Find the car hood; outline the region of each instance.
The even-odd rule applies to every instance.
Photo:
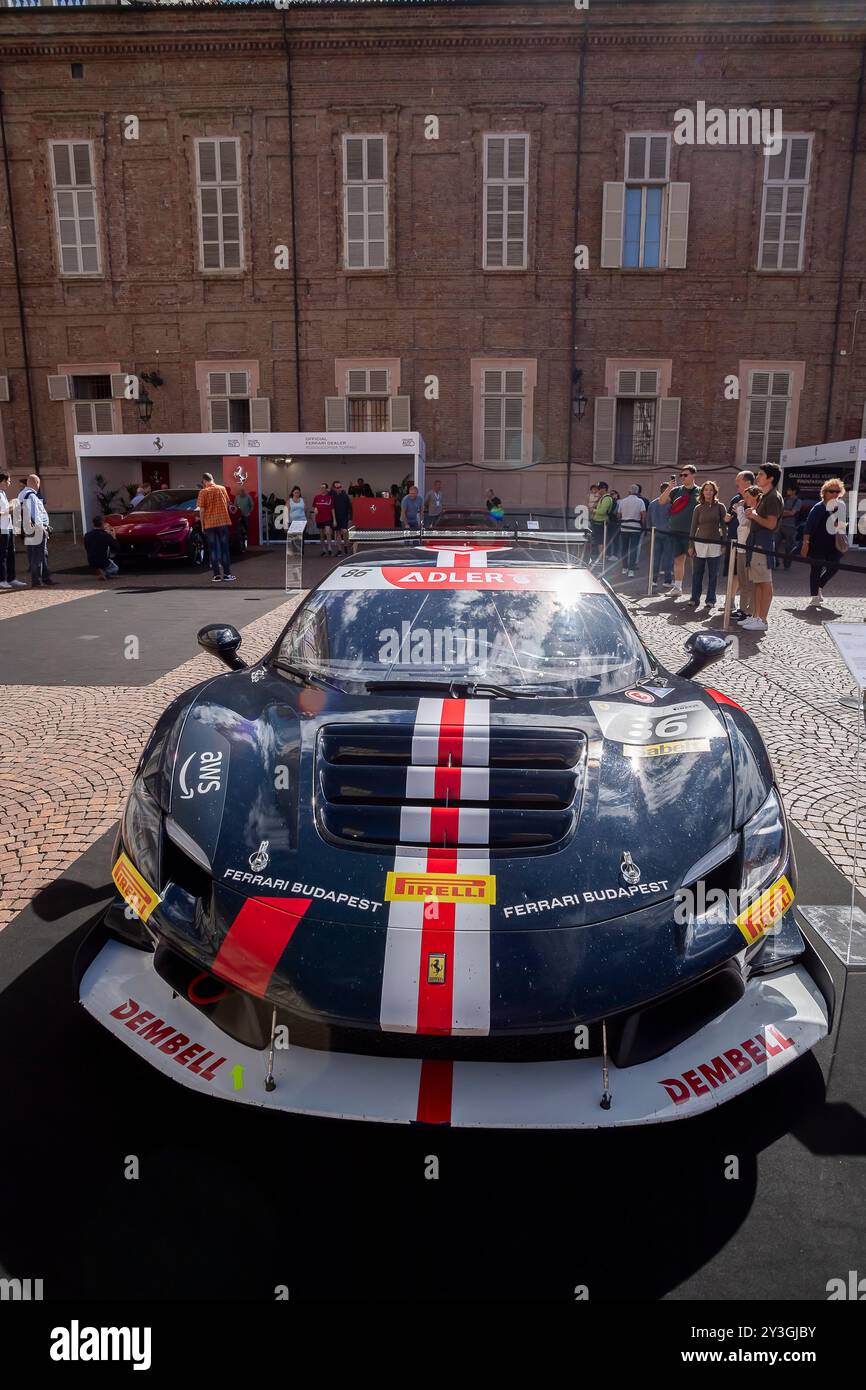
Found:
[[[361,697],[304,686],[262,667],[218,678],[202,690],[186,716],[171,771],[169,819],[175,846],[209,864],[216,891],[272,902],[305,899],[308,919],[380,927],[401,893],[427,892],[436,874],[474,879],[491,910],[490,928],[502,932],[591,925],[669,900],[702,856],[729,841],[737,819],[729,726],[719,705],[698,686],[678,680],[599,700],[447,700],[385,692]],[[456,760],[442,721],[442,704],[465,706],[462,750]],[[430,798],[436,793],[444,818],[430,819]],[[452,780],[463,766],[463,790]]]
[[[126,516],[118,522],[112,524],[113,529],[119,533],[141,533],[164,528],[171,524],[187,521],[195,521],[198,516],[198,512],[167,509],[159,512],[152,511],[142,514],[136,513]]]

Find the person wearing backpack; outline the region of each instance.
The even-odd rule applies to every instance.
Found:
[[[592,561],[597,560],[601,553],[604,540],[605,522],[609,521],[610,515],[613,508],[613,499],[609,493],[606,481],[600,481],[596,486],[596,500],[591,510],[590,517],[592,536]]]
[[[682,597],[686,556],[689,549],[692,517],[700,496],[700,490],[696,483],[696,469],[689,464],[679,470],[679,485],[674,487],[673,478],[661,489],[660,500],[663,504],[670,503],[669,518],[669,552],[673,558],[673,583],[669,592],[670,597]]]

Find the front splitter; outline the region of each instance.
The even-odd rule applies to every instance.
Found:
[[[156,974],[152,955],[110,940],[92,962],[81,980],[80,1001],[92,1016],[166,1076],[196,1090],[240,1103],[309,1116],[406,1124],[423,1123],[490,1128],[590,1129],[651,1124],[688,1117],[712,1109],[756,1085],[814,1047],[828,1032],[828,1012],[818,988],[802,965],[748,983],[741,999],[712,1023],[658,1059],[622,1070],[610,1065],[611,1109],[601,1109],[601,1064],[598,1058],[522,1063],[443,1061],[328,1052],[291,1045],[275,1050],[274,1090],[265,1090],[266,1054],[231,1040]]]

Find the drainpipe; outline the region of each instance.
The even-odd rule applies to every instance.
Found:
[[[19,256],[11,182],[9,157],[5,123],[4,101],[2,89],[0,89],[0,133],[2,137],[5,178],[16,287],[19,323],[22,341],[24,372],[27,395],[33,464],[33,471],[39,473],[39,459],[33,400],[31,387],[28,343],[19,262]]]
[[[569,374],[568,389],[568,415],[564,525],[568,529],[571,512],[572,455],[574,418],[572,406],[574,375],[576,368],[576,329],[578,282],[578,271],[574,265],[575,253],[572,249],[572,279],[571,294]],[[585,66],[589,21],[587,10],[582,31],[578,75],[577,140],[576,154],[573,235],[572,246],[577,247],[579,232],[579,213],[582,130],[582,119],[585,84]]]
[[[842,251],[838,282],[832,349],[823,439],[829,442],[831,412],[836,366],[838,337],[844,289],[844,279],[847,259],[848,237],[860,127],[860,119],[863,102],[864,82],[866,75],[866,43],[861,51],[861,60],[855,110],[855,118],[850,160],[847,199],[842,232]]]
[[[286,10],[282,10],[282,31],[286,62],[286,78],[288,133],[288,151],[290,175],[291,205],[291,238],[293,301],[297,432],[303,433],[300,358],[298,268],[296,212],[296,190],[293,133],[292,59],[286,24]]]

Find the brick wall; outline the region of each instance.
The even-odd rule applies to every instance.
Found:
[[[579,241],[588,245],[590,268],[577,276],[576,349],[590,408],[573,435],[574,500],[583,500],[592,472],[592,400],[603,393],[608,359],[671,360],[671,394],[683,398],[679,459],[722,481],[733,476],[739,407],[723,397],[723,379],[744,360],[802,361],[805,371],[795,443],[820,442],[825,424],[857,83],[866,30],[861,7],[846,3],[768,5],[592,2],[587,13],[569,3],[228,10],[4,11],[0,17],[0,68],[41,467],[54,508],[76,505],[63,405],[49,402],[46,379],[62,363],[119,361],[126,372],[160,368],[164,378],[149,431],[200,430],[196,363],[257,360],[274,430],[321,430],[337,358],[400,358],[402,387],[427,446],[428,477],[463,464],[448,492],[470,505],[492,484],[508,505],[560,503],[567,444],[579,43],[588,22],[582,136]],[[786,129],[815,132],[802,274],[756,272],[763,162],[753,147],[672,147],[672,178],[692,185],[687,270],[656,272],[599,269],[603,182],[623,178],[625,131],[671,129],[677,107],[779,105]],[[472,470],[472,359],[536,359],[531,471],[490,474]],[[349,272],[342,269],[340,155],[343,134],[387,133],[390,176],[390,270]],[[247,265],[241,272],[204,273],[197,268],[193,141],[212,134],[241,140]],[[49,139],[93,141],[103,224],[103,275],[88,281],[59,275],[48,166]],[[522,130],[530,135],[528,270],[481,271],[483,134]],[[866,271],[866,118],[863,113],[838,347],[828,438],[859,435],[866,391],[866,313],[854,320]],[[31,466],[30,432],[5,186],[0,179],[0,347],[14,399],[0,408],[5,456],[17,472]],[[302,420],[296,414],[292,272],[274,270],[274,246],[292,239],[284,16],[292,52]],[[666,469],[612,472],[620,491],[637,480],[650,492]],[[123,140],[123,117],[139,116],[139,140]],[[440,378],[439,400],[425,400],[423,382],[432,373]],[[140,429],[134,404],[122,404],[125,431]],[[428,114],[439,116],[439,140],[423,138]]]

